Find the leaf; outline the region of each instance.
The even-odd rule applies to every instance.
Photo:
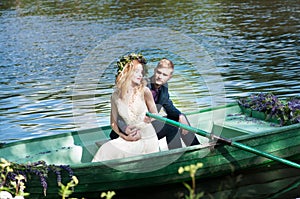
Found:
[[[191,186],[188,184],[184,182],[183,181],[183,185],[190,191],[192,190]]]

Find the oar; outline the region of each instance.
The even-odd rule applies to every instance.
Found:
[[[200,135],[208,138],[212,138],[220,141],[226,144],[255,154],[261,156],[268,158],[272,160],[277,161],[290,166],[300,169],[300,164],[284,159],[256,149],[245,145],[226,138],[209,133],[203,130],[186,125],[169,119],[164,117],[147,112],[146,115],[153,118],[158,120],[163,121],[171,125],[190,131],[194,132]]]

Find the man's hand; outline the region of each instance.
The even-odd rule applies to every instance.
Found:
[[[125,132],[127,135],[128,136],[124,136],[124,139],[128,141],[136,141],[140,139],[141,139],[140,130],[141,129],[139,129],[134,126],[127,126],[125,130]]]
[[[131,125],[130,125],[126,127],[125,132],[128,136],[129,135],[136,132],[138,130],[135,126]]]
[[[136,141],[140,139],[141,139],[141,132],[138,128],[135,132],[129,135],[128,135],[131,139],[132,141]]]

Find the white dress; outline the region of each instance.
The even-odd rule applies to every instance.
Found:
[[[111,140],[102,145],[97,152],[92,161],[94,162],[115,159],[151,153],[159,151],[159,144],[157,136],[155,131],[151,123],[145,123],[144,119],[148,110],[144,98],[144,94],[138,93],[133,100],[128,103],[128,104],[119,98],[118,99],[117,95],[115,91],[112,96],[112,100],[115,100],[119,116],[123,118],[127,125],[133,125],[140,129],[141,129],[141,139],[137,141],[127,141],[120,137],[116,138],[118,139]]]

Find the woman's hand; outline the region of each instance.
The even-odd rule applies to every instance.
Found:
[[[145,116],[144,121],[146,123],[151,123],[152,122],[152,118],[147,116]]]

